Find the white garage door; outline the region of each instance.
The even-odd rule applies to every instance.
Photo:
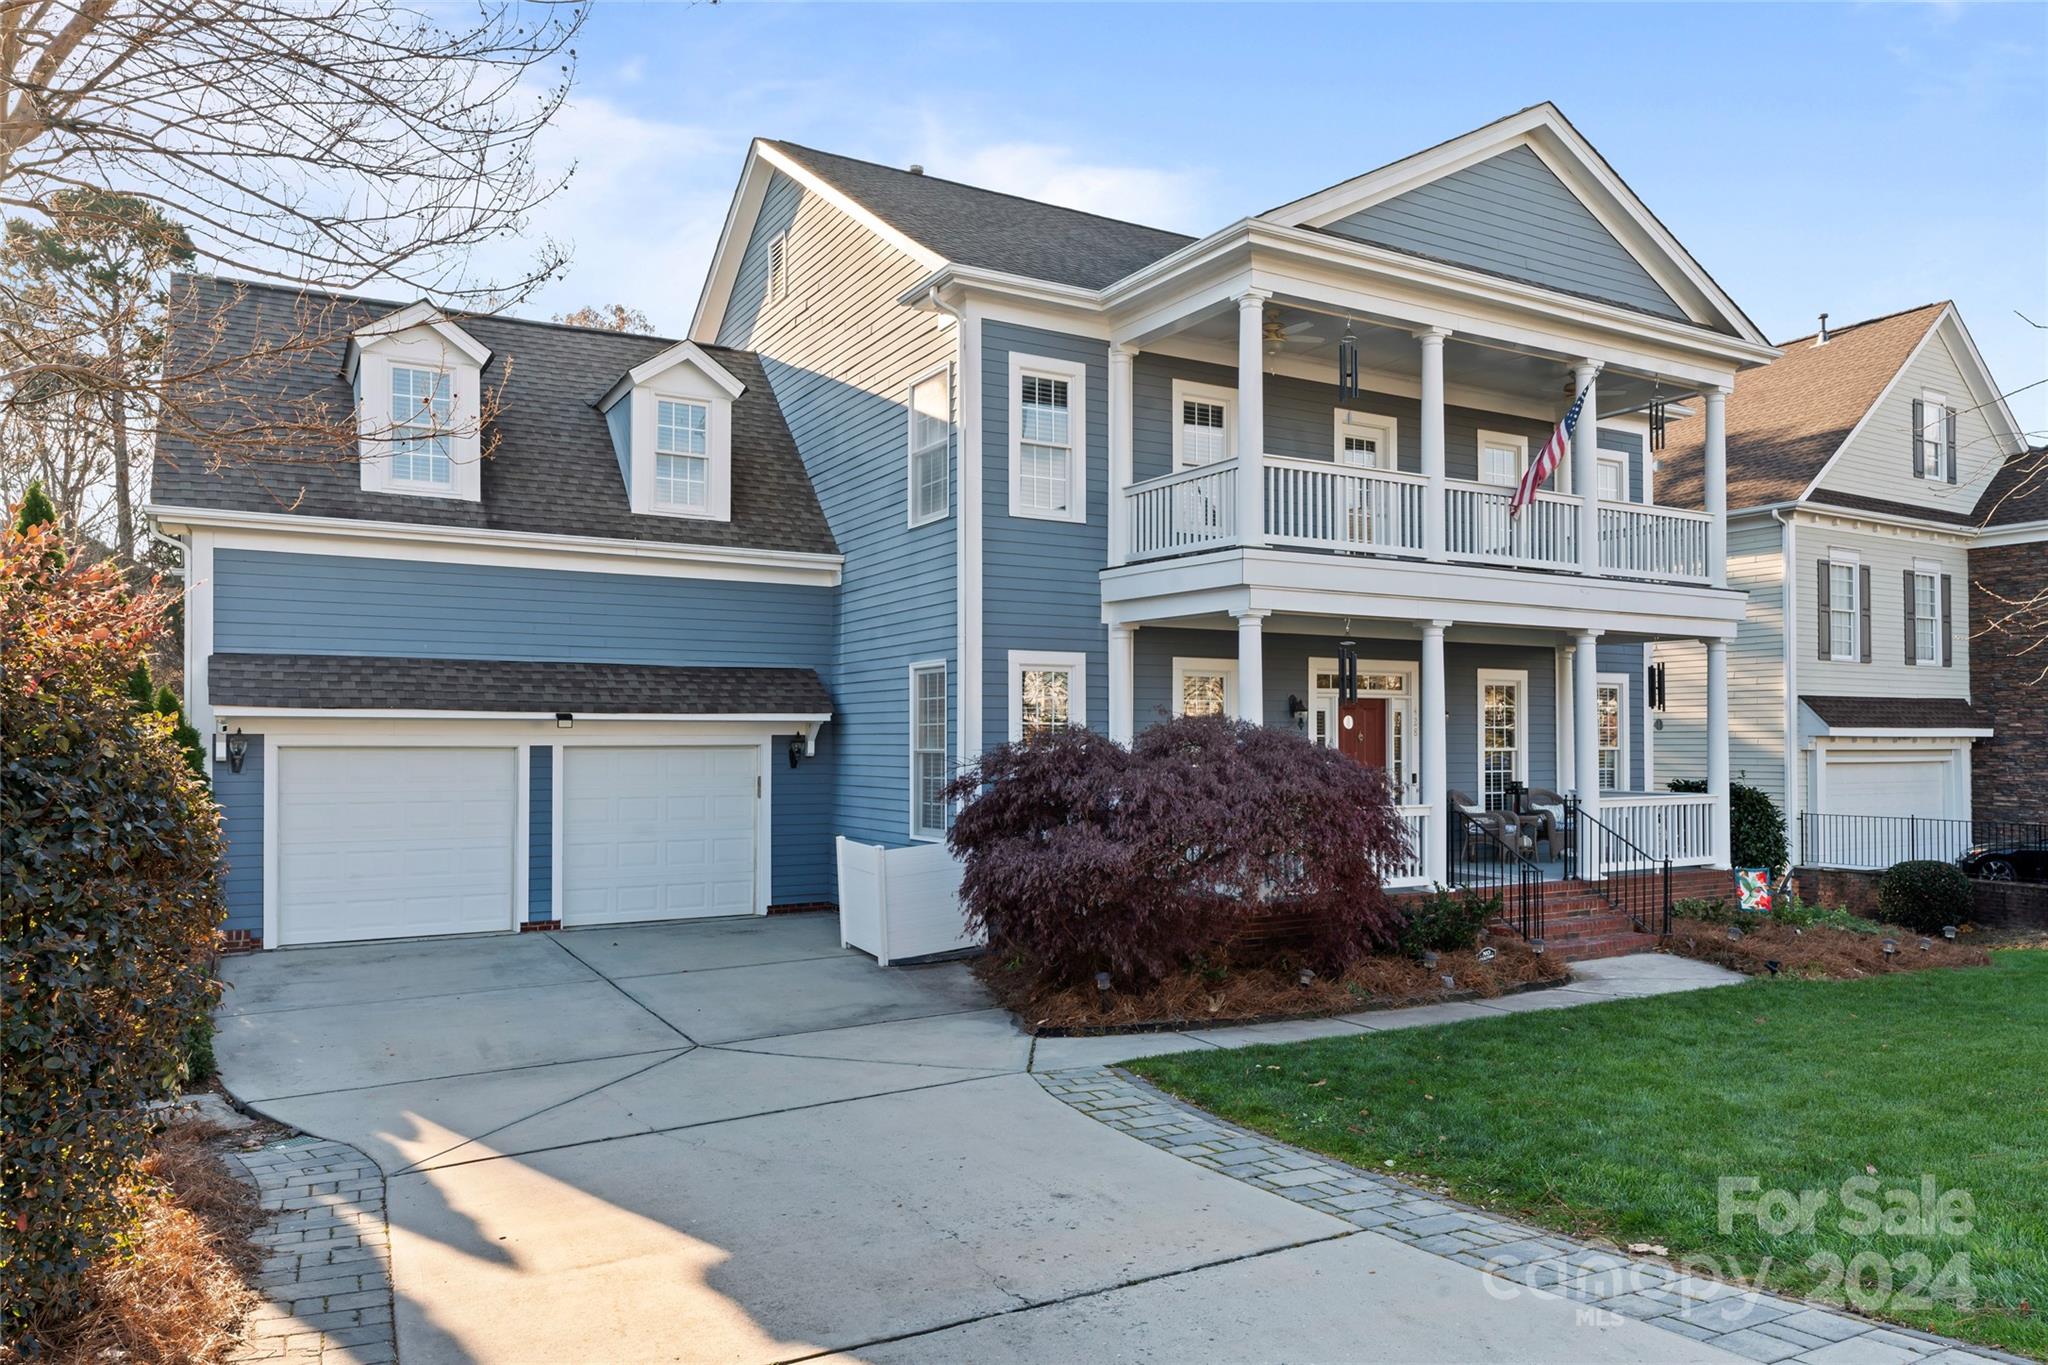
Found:
[[[754,912],[758,814],[757,749],[706,747],[625,748],[572,746],[564,750],[563,924],[590,924],[748,914]]]
[[[516,750],[459,748],[284,748],[279,749],[277,854],[279,939],[284,944],[507,930],[512,922],[516,812]]]
[[[1911,816],[1926,818],[1949,818],[1950,764],[1945,754],[1940,760],[1876,759],[1837,757],[1830,760],[1827,781],[1827,812],[1842,815]]]

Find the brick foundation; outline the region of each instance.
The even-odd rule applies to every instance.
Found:
[[[2048,885],[1977,881],[1972,883],[1975,894],[1974,920],[1981,925],[2015,928],[2048,930]]]
[[[1972,880],[1974,904],[1971,921],[1981,926],[2048,929],[2048,885]],[[1801,868],[1796,872],[1802,897],[1813,903],[1846,909],[1863,917],[1881,919],[1877,893],[1878,872],[1834,869]]]
[[[558,931],[562,928],[560,919],[536,920],[522,921],[518,928],[520,933]]]
[[[2039,820],[2048,817],[2039,786],[2040,775],[2048,770],[2048,684],[2039,680],[2044,661],[2039,651],[2022,652],[2033,641],[2017,630],[2004,631],[1987,625],[2013,613],[2012,603],[2030,601],[2048,590],[2048,546],[2036,541],[1969,551],[1969,623],[1985,631],[1970,642],[1971,701],[1994,729],[1993,737],[1975,740],[1972,755],[1972,812],[1979,819]]]
[[[260,931],[241,929],[224,929],[218,930],[219,948],[222,953],[239,953],[260,950],[263,945]]]
[[[770,905],[766,912],[771,915],[812,912],[837,912],[839,907],[836,903],[819,901]]]
[[[1797,888],[1802,899],[1810,903],[1844,909],[1867,918],[1878,918],[1876,883],[1880,873],[1837,869],[1807,868],[1796,869]]]

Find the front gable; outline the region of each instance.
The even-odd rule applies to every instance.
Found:
[[[1766,338],[1556,108],[1547,102],[1271,211],[1261,218],[1283,226],[1307,228],[1632,309],[1765,345]]]
[[[1687,320],[1683,309],[1526,144],[1327,224],[1326,231],[1539,285],[1622,304],[1679,321]]]

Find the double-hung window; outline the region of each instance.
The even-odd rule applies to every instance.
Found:
[[[1221,717],[1233,714],[1236,708],[1237,663],[1233,659],[1175,658],[1174,663],[1174,693],[1172,698],[1174,714],[1193,717]]]
[[[1627,730],[1627,687],[1625,681],[1618,679],[1598,681],[1596,688],[1596,723],[1598,782],[1601,791],[1622,790]]]
[[[701,403],[664,399],[658,401],[655,458],[656,502],[663,507],[688,510],[705,510],[709,501],[708,407]]]
[[[1916,568],[1911,575],[1914,658],[1916,663],[1938,665],[1942,663],[1942,632],[1946,623],[1940,618],[1942,606],[1938,571],[1921,571]]]
[[[945,836],[949,811],[943,792],[948,780],[947,761],[947,670],[944,662],[915,665],[911,671],[911,723],[912,835],[919,838],[938,839]]]
[[[1085,520],[1086,494],[1085,443],[1086,371],[1084,366],[1060,360],[1011,354],[1011,512],[1014,516],[1079,522]]]
[[[1526,439],[1482,430],[1478,435],[1478,482],[1489,485],[1512,488],[1520,483],[1527,458],[1528,445]]]
[[[917,382],[909,392],[909,525],[917,526],[946,517],[950,509],[950,472],[951,408],[950,371],[940,371]]]
[[[448,371],[408,366],[391,367],[393,432],[390,478],[395,483],[444,487],[451,485],[450,432],[452,425],[452,380]]]
[[[1857,633],[1859,620],[1858,585],[1858,563],[1830,560],[1827,565],[1829,592],[1829,617],[1831,658],[1837,661],[1856,661],[1861,657]]]
[[[1086,724],[1085,690],[1086,658],[1084,654],[1012,651],[1009,657],[1010,734],[1013,741],[1031,742]]]
[[[1949,463],[1955,456],[1948,443],[1949,413],[1944,396],[1929,392],[1915,407],[1919,420],[1919,439],[1922,457],[1919,471],[1924,479],[1936,482],[1949,482]]]

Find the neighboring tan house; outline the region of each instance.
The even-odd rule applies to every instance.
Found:
[[[1916,855],[1950,856],[1968,843],[1967,827],[1951,825],[1923,847],[1927,827],[1901,818],[1965,821],[1973,814],[1973,746],[1995,736],[1991,715],[1973,700],[1970,562],[1985,494],[2006,459],[2026,446],[1953,304],[1937,303],[1782,343],[1779,359],[1739,376],[1727,404],[1728,582],[1748,591],[1748,609],[1732,653],[1731,763],[1738,779],[1765,790],[1787,814],[1795,862],[1864,866]],[[1708,727],[1699,648],[1664,642],[1651,651],[1664,673],[1666,708],[1653,722],[1657,781],[1704,775]],[[1660,490],[1681,505],[1698,505],[1704,420],[1696,416],[1673,423],[1659,473]]]
[[[1971,667],[1974,701],[1993,734],[1977,743],[1973,757],[1975,814],[1982,819],[2048,822],[2048,797],[2042,785],[2048,774],[2048,446],[2006,461],[1978,504],[1979,528],[1969,547],[1970,609],[1974,635]]]
[[[1721,665],[1744,601],[1723,579],[1722,449],[1708,439],[1697,506],[1674,503],[1650,460],[1648,411],[1663,399],[1716,415],[1738,373],[1777,352],[1573,125],[1547,103],[1196,239],[771,140],[752,144],[687,340],[653,339],[349,299],[350,334],[236,397],[222,420],[317,398],[364,414],[359,462],[212,462],[204,444],[160,443],[152,518],[187,544],[193,723],[239,736],[241,763],[214,767],[230,843],[230,929],[264,945],[752,912],[835,900],[852,845],[931,862],[948,829],[947,778],[993,743],[1086,724],[1122,739],[1170,712],[1222,713],[1301,731],[1389,771],[1417,845],[1406,883],[1446,880],[1456,791],[1498,827],[1518,785],[1579,791],[1584,816],[1683,866],[1727,866],[1726,751],[1702,747],[1708,794],[1653,791],[1642,660],[1652,641],[1704,642],[1695,695],[1718,709],[1736,701]],[[203,279],[180,288],[224,309],[231,341],[290,325],[289,295]],[[1513,489],[1578,392],[1587,408],[1568,458],[1517,518]],[[503,398],[478,442],[478,393]]]

